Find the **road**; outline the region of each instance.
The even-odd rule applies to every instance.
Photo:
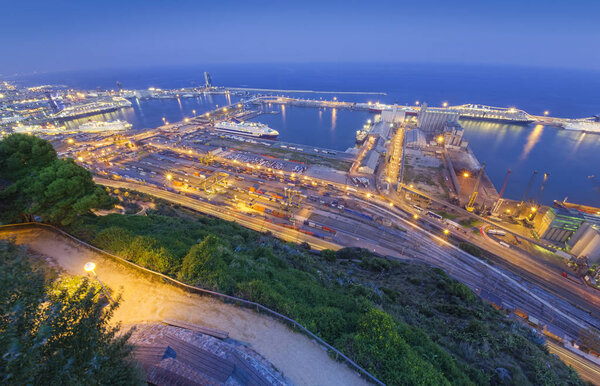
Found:
[[[25,229],[9,230],[0,228],[0,237],[14,237],[18,244],[27,246],[36,253],[46,257],[61,270],[72,275],[86,275],[83,265],[90,260],[96,263],[96,272],[106,285],[122,295],[122,301],[113,318],[114,322],[120,321],[124,324],[130,324],[161,321],[167,318],[176,319],[229,331],[232,339],[246,343],[284,373],[294,384],[317,385],[366,385],[366,381],[345,365],[332,359],[322,347],[304,335],[294,332],[285,325],[271,318],[240,307],[229,305],[209,297],[192,294],[161,281],[152,279],[76,243],[72,240],[46,229]]]

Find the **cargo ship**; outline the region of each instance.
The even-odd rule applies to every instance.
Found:
[[[97,132],[110,132],[127,130],[133,126],[125,121],[118,120],[109,122],[101,121],[90,121],[79,126],[79,131],[82,132],[94,133]]]
[[[253,137],[274,139],[279,135],[278,131],[270,128],[264,124],[256,122],[247,122],[249,121],[242,122],[235,120],[231,121],[223,121],[215,124],[214,129],[217,131],[230,134],[248,136]]]

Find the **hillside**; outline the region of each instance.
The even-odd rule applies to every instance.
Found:
[[[343,249],[337,252],[325,251],[319,256],[297,245],[282,242],[268,235],[261,234],[221,220],[199,215],[159,202],[158,207],[146,217],[138,216],[111,215],[104,217],[83,217],[67,228],[70,232],[94,244],[149,268],[165,273],[189,283],[255,301],[295,319],[347,354],[382,380],[389,384],[581,384],[576,374],[539,343],[543,340],[525,327],[509,320],[501,313],[479,299],[465,286],[449,277],[441,270],[421,264],[388,260],[359,249]]]

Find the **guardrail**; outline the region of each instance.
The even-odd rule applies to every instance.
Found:
[[[48,224],[40,223],[21,223],[17,224],[0,225],[0,231],[4,229],[19,228],[45,228],[60,234],[85,247],[133,268],[155,277],[159,277],[182,289],[197,293],[209,295],[224,301],[228,300],[247,307],[256,309],[257,312],[262,311],[271,316],[275,317],[300,330],[336,355],[336,359],[341,359],[367,379],[372,382],[379,385],[386,385],[379,380],[348,357],[313,333],[296,321],[258,303],[194,286],[184,283],[159,272],[156,272],[136,264],[121,257],[110,253],[77,238],[61,229]]]

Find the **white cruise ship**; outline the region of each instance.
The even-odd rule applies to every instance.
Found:
[[[278,131],[270,128],[266,125],[261,123],[253,122],[249,122],[223,121],[215,124],[214,129],[217,131],[233,134],[240,135],[263,138],[275,138],[279,135]]]
[[[129,129],[132,125],[127,122],[119,120],[106,122],[107,121],[90,121],[79,126],[79,132],[104,132],[121,131]]]
[[[581,119],[577,120],[569,120],[564,123],[564,129],[569,130],[578,131],[582,131],[592,133],[600,133],[600,122],[596,121],[592,119]]]

